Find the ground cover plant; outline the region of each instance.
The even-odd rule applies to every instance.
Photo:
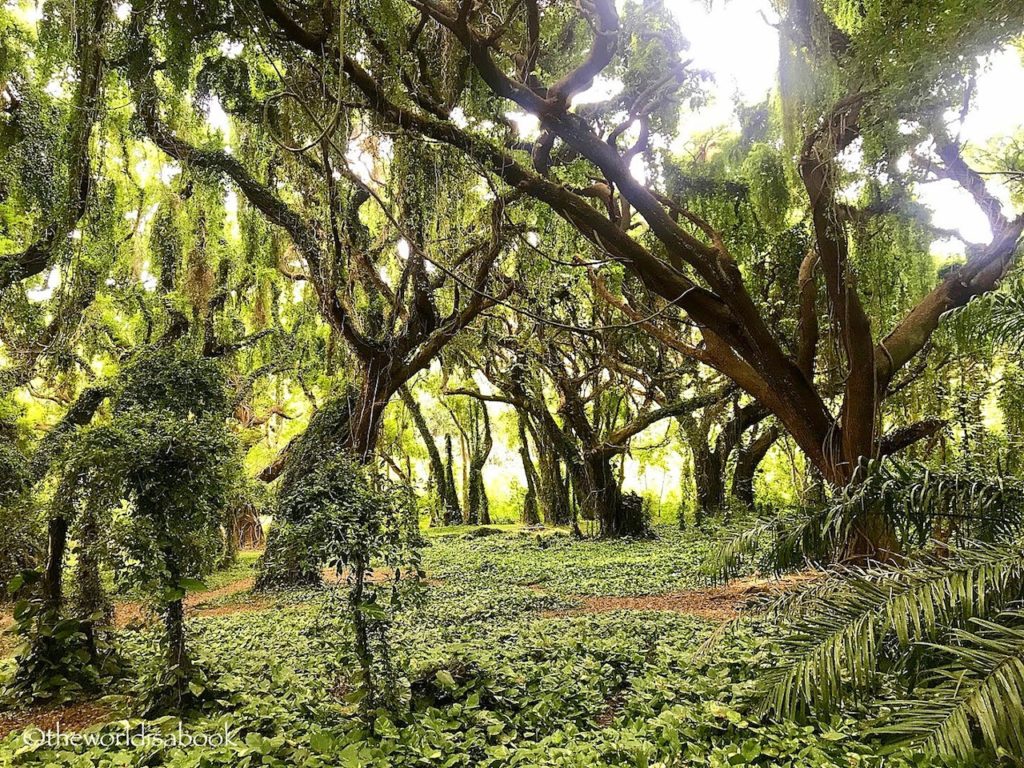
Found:
[[[877,742],[856,718],[838,715],[813,725],[767,722],[751,710],[752,675],[769,654],[769,636],[754,622],[737,628],[709,654],[705,643],[720,630],[720,623],[679,612],[636,610],[602,613],[580,610],[577,597],[595,593],[590,580],[621,553],[620,543],[595,543],[575,559],[565,555],[558,598],[493,578],[529,572],[546,560],[547,549],[532,536],[512,531],[487,538],[502,545],[488,556],[494,566],[466,579],[449,569],[479,542],[455,536],[429,536],[423,562],[429,583],[424,601],[397,617],[392,644],[401,650],[403,707],[363,720],[346,694],[356,682],[354,649],[339,628],[347,620],[338,605],[343,588],[276,594],[271,601],[222,614],[196,607],[189,622],[192,647],[224,689],[223,712],[194,714],[187,719],[189,729],[213,734],[226,725],[237,732],[237,744],[223,748],[162,750],[156,759],[167,765],[609,765],[881,765]],[[96,747],[71,750],[27,749],[16,729],[4,737],[5,758],[12,764],[101,765],[131,763],[147,751]],[[681,546],[671,527],[652,546],[666,566],[684,567],[703,555],[714,539],[704,536]],[[158,652],[155,626],[121,632],[126,654],[135,664]],[[88,732],[115,730],[130,701],[114,697]],[[663,592],[664,574],[639,575],[629,592],[638,595]],[[913,750],[890,756],[886,765],[929,765]],[[176,720],[150,720],[173,733]],[[674,586],[689,589],[691,575]]]

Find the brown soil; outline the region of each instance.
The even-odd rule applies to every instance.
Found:
[[[188,595],[184,601],[189,616],[216,617],[238,613],[265,610],[273,604],[272,600],[265,598],[257,598],[220,605],[209,605],[224,598],[253,590],[254,578],[248,577],[215,589]],[[152,613],[142,604],[131,601],[123,601],[115,603],[114,626],[120,628],[131,626],[143,626],[154,620]],[[366,581],[371,584],[384,583],[394,578],[393,570],[385,568],[374,569]],[[329,584],[338,584],[344,581],[346,574],[339,576],[333,568],[325,568],[323,572],[324,581]],[[440,582],[428,579],[424,582],[429,585]]]
[[[624,705],[624,697],[621,691],[611,696],[606,699],[604,709],[595,717],[595,722],[602,728],[606,728],[611,725],[622,710]]]
[[[185,600],[187,615],[207,617],[228,615],[233,613],[262,610],[270,605],[269,601],[258,600],[206,607],[211,603],[225,597],[251,590],[255,579],[248,577],[215,589],[188,595]],[[153,620],[153,615],[146,607],[136,602],[127,601],[115,603],[114,626],[120,628],[143,625]]]
[[[240,613],[261,611],[271,607],[274,603],[270,600],[264,599],[257,599],[248,601],[209,607],[200,607],[193,610],[192,615],[203,617],[218,617]]]
[[[620,611],[660,611],[684,613],[713,621],[727,621],[738,616],[744,606],[758,596],[780,594],[817,577],[813,572],[769,580],[752,578],[735,581],[723,586],[707,589],[657,595],[631,597],[583,596],[571,598],[583,604],[579,608],[557,611],[545,611],[542,616],[559,616]]]
[[[13,732],[24,730],[31,726],[44,730],[57,730],[58,724],[62,732],[80,731],[94,725],[106,722],[110,719],[111,713],[108,707],[96,702],[81,702],[60,707],[40,707],[18,712],[0,714],[0,740]]]
[[[250,591],[254,584],[254,578],[249,577],[212,590],[192,594],[187,596],[185,600],[185,604],[186,608],[200,607],[204,605],[215,601],[221,598],[236,594],[243,591]]]

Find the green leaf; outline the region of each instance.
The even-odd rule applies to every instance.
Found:
[[[435,676],[438,682],[446,689],[453,689],[457,686],[456,682],[450,672],[446,670],[438,670]]]

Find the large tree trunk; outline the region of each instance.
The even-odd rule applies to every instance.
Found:
[[[445,434],[445,446],[446,462],[443,473],[442,480],[445,495],[449,498],[451,505],[445,522],[449,525],[459,525],[464,521],[463,513],[460,506],[454,472],[454,464],[452,438],[451,434]]]
[[[467,511],[469,522],[490,525],[489,504],[483,478],[483,469],[493,447],[493,441],[487,407],[483,402],[473,401],[473,408],[479,410],[474,413],[474,423],[468,447],[470,451],[468,468]]]
[[[57,515],[50,518],[48,525],[48,541],[47,558],[43,582],[44,597],[47,608],[59,611],[63,600],[62,578],[63,572],[63,563],[67,548],[68,528],[68,522],[63,516]]]
[[[541,517],[547,526],[562,526],[571,524],[574,517],[569,495],[568,481],[563,472],[559,453],[542,430],[534,429],[531,422],[527,422],[537,447],[539,487],[538,499]]]
[[[320,462],[339,452],[346,452],[365,464],[371,460],[376,449],[384,410],[402,382],[395,384],[389,376],[386,359],[363,365],[359,388],[325,402],[312,417],[306,430],[285,449],[283,461],[275,463],[281,478],[279,493],[287,493],[305,479]],[[256,584],[257,589],[289,585],[304,586],[319,579],[319,570],[299,567],[295,558],[298,553],[287,552],[287,537],[271,535],[262,562],[275,564],[270,569],[261,572]],[[273,479],[265,470],[260,479]]]
[[[647,528],[638,496],[624,497],[621,491],[619,478],[611,466],[611,457],[603,452],[595,451],[587,454],[582,463],[583,471],[576,486],[582,508],[588,512],[583,516],[597,519],[599,526],[599,533],[602,538],[614,538],[647,535]]]
[[[86,508],[77,527],[79,541],[76,550],[77,559],[75,579],[76,587],[75,603],[79,614],[91,621],[95,616],[100,624],[109,625],[113,618],[113,605],[102,585],[100,570],[100,534],[98,521],[94,510]]]
[[[709,518],[719,515],[726,505],[726,485],[725,476],[730,457],[740,444],[743,433],[767,417],[769,410],[758,404],[753,403],[734,409],[731,416],[722,423],[721,429],[713,444],[709,444],[707,435],[710,425],[707,415],[699,421],[688,417],[681,420],[693,453],[696,498],[695,521],[699,524]]]
[[[763,430],[752,440],[746,445],[741,447],[738,453],[732,481],[731,492],[732,497],[749,508],[753,508],[755,500],[754,491],[754,479],[758,467],[772,446],[779,439],[780,433],[778,427],[772,426]]]
[[[860,515],[858,519],[854,521],[850,536],[846,543],[842,558],[843,564],[862,565],[873,562],[886,563],[896,563],[902,559],[902,550],[896,530],[890,519],[883,514],[870,510]]]
[[[390,400],[401,384],[396,385],[389,376],[387,362],[382,360],[361,366],[359,388],[349,390],[346,394],[325,402],[313,416],[305,432],[286,448],[281,474],[281,492],[286,491],[304,478],[322,460],[338,452],[347,452],[363,463],[370,461],[376,449],[384,412]],[[265,480],[274,479],[265,472],[260,475]]]
[[[725,504],[724,466],[719,452],[708,445],[704,438],[690,444],[693,455],[694,479],[696,494],[695,521],[699,526],[707,519],[718,516]]]

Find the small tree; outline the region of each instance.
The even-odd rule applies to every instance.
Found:
[[[90,428],[80,433],[77,449],[65,468],[61,498],[107,520],[122,566],[118,572],[124,582],[141,587],[165,619],[165,661],[157,683],[148,686],[149,709],[180,709],[188,704],[190,685],[198,672],[185,647],[184,596],[197,580],[212,570],[222,550],[221,522],[236,493],[241,472],[237,446],[226,427],[227,398],[218,364],[167,349],[148,356],[124,371],[111,423]]]
[[[361,675],[359,697],[365,711],[394,703],[394,677],[389,655],[387,633],[391,616],[402,594],[398,588],[404,574],[414,576],[413,584],[421,577],[418,558],[419,534],[411,490],[380,475],[348,454],[340,453],[324,461],[281,496],[277,536],[304,544],[307,564],[333,568],[349,585],[348,601],[354,634],[354,649]],[[386,600],[376,586],[388,580],[392,587]],[[390,578],[374,578],[374,568],[381,569],[381,576]]]

